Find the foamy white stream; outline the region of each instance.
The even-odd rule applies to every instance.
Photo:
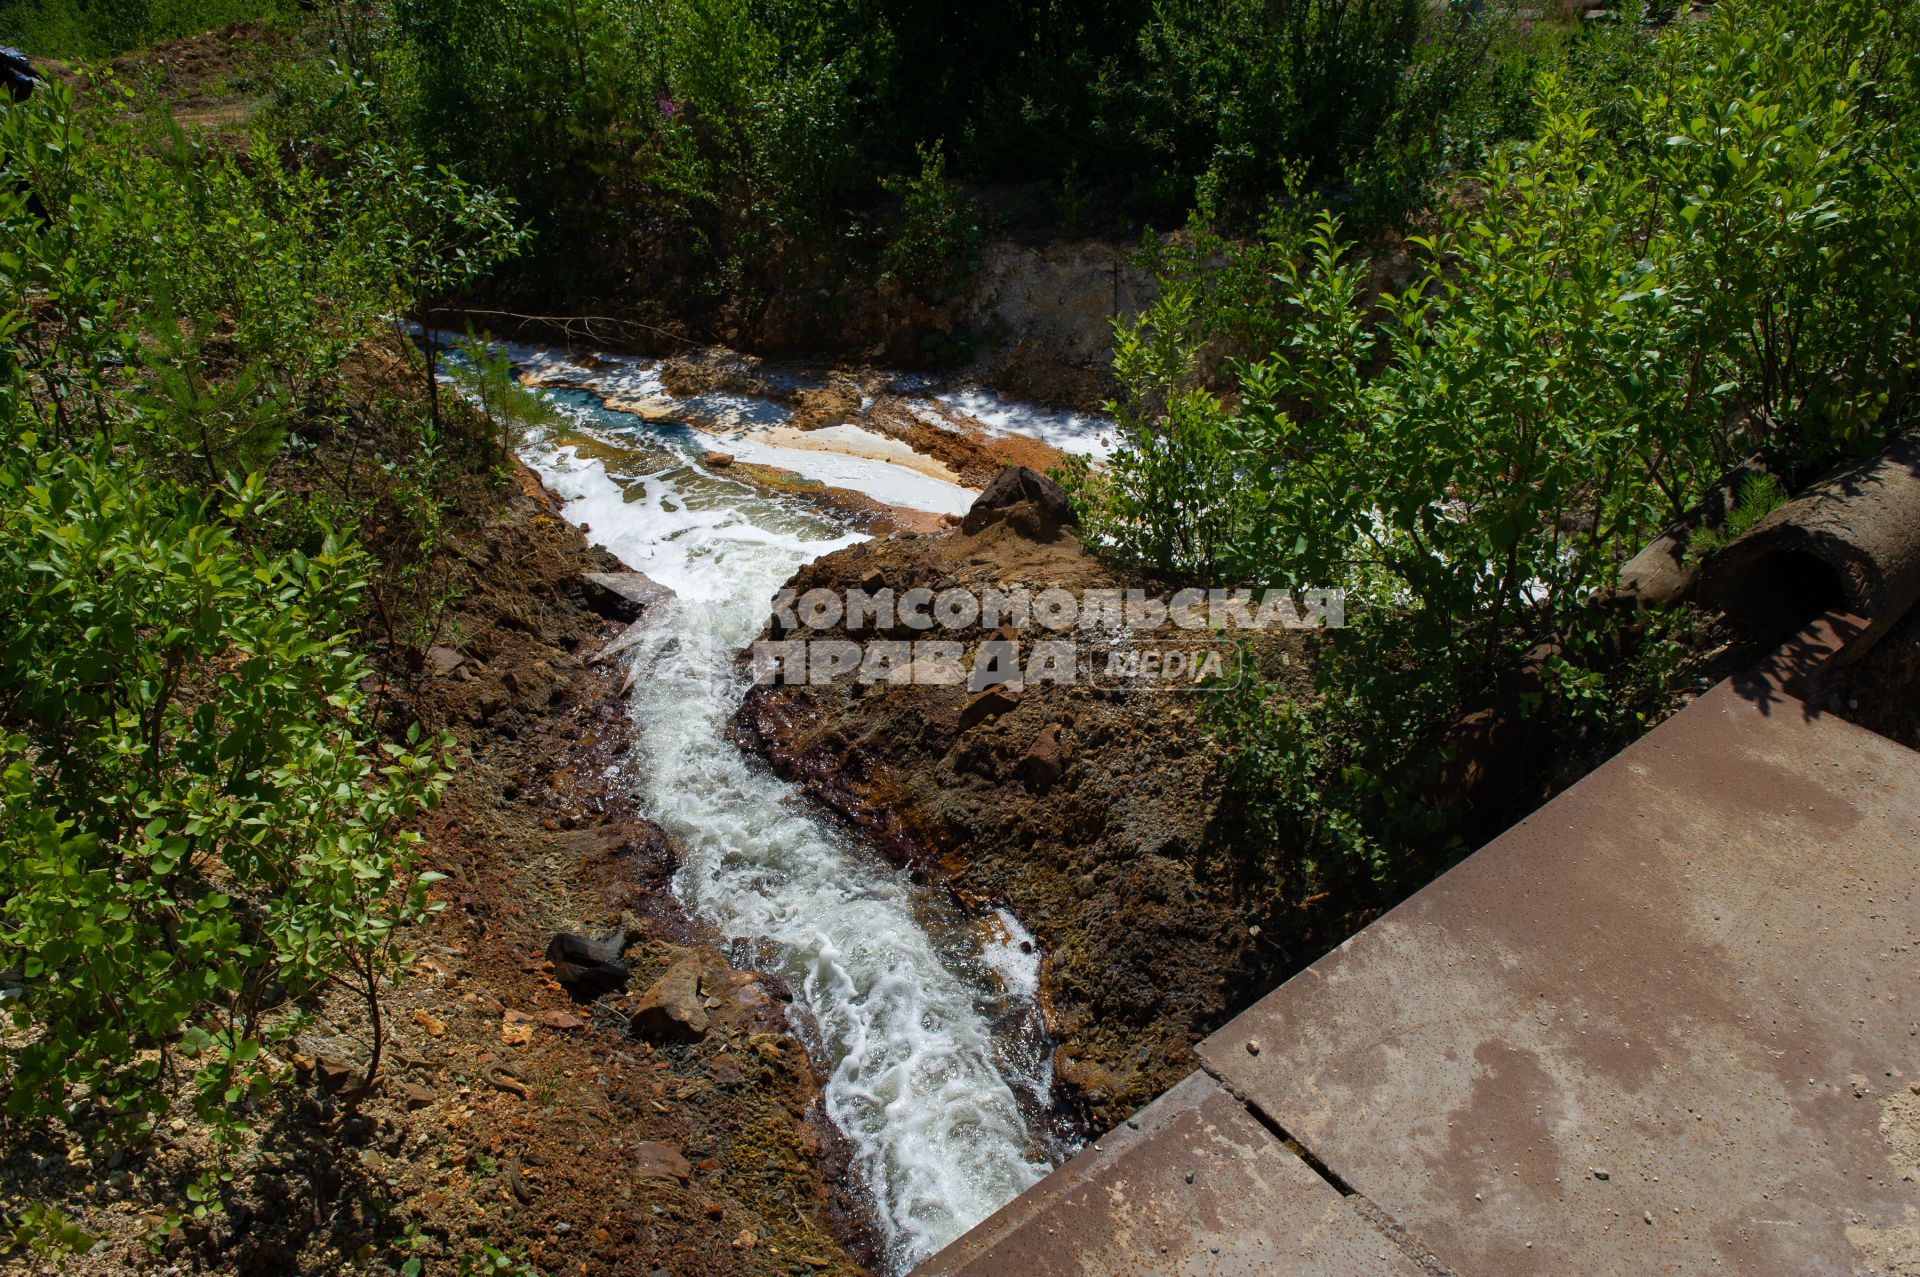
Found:
[[[611,412],[582,390],[544,392],[573,419],[576,429],[527,444],[522,455],[566,503],[566,514],[627,563],[675,590],[632,655],[639,675],[631,702],[640,746],[632,773],[651,816],[680,838],[685,858],[674,885],[686,906],[732,937],[756,942],[757,961],[785,977],[795,990],[803,1035],[824,1073],[826,1111],[849,1139],[891,1270],[904,1272],[1045,1174],[1055,1152],[1043,1127],[1050,1080],[1029,978],[1003,940],[985,946],[949,909],[818,818],[798,791],[727,741],[723,729],[745,690],[734,656],[764,625],[772,595],[801,564],[860,539],[797,500],[771,495],[700,464],[711,436]]]

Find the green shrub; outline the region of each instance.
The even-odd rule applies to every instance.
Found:
[[[99,1241],[73,1223],[64,1213],[53,1207],[36,1203],[26,1203],[7,1223],[12,1244],[40,1254],[85,1254]]]
[[[364,146],[332,179],[305,165],[289,166],[261,135],[246,158],[186,136],[155,101],[130,121],[91,114],[83,137],[69,90],[57,83],[0,116],[0,151],[11,177],[51,218],[16,217],[18,286],[40,298],[20,339],[34,355],[53,406],[56,438],[78,438],[92,430],[118,429],[160,466],[188,467],[199,481],[212,484],[229,470],[256,466],[282,444],[289,421],[325,419],[338,409],[339,372],[347,356],[407,306],[425,310],[519,247],[519,233],[497,197],[377,144]],[[113,367],[117,393],[111,403],[100,378]]]
[[[1140,35],[1145,58],[1138,89],[1144,99],[1143,124],[1168,140],[1170,153],[1198,159],[1226,189],[1243,194],[1276,190],[1288,163],[1305,161],[1323,177],[1336,178],[1370,149],[1395,111],[1397,96],[1423,30],[1423,7],[1418,0],[1243,0],[1227,3],[1162,2]]]
[[[1326,641],[1315,703],[1269,714],[1244,697],[1221,700],[1219,725],[1256,826],[1295,839],[1294,852],[1377,878],[1404,870],[1382,851],[1440,836],[1444,815],[1403,801],[1437,765],[1449,718],[1533,669],[1550,708],[1573,718],[1614,713],[1593,681],[1612,669],[1616,621],[1588,604],[1623,559],[1737,461],[1762,448],[1809,466],[1873,444],[1909,414],[1920,284],[1909,268],[1920,229],[1914,5],[1727,0],[1705,24],[1677,24],[1656,42],[1659,87],[1621,86],[1630,111],[1574,99],[1556,75],[1541,78],[1536,139],[1498,154],[1475,181],[1481,198],[1448,208],[1435,235],[1410,241],[1419,254],[1406,287],[1383,292],[1335,217],[1279,209],[1263,244],[1218,269],[1201,255],[1177,256],[1163,299],[1117,337],[1124,449],[1107,472],[1076,483],[1087,525],[1120,553],[1166,572],[1264,584],[1348,587],[1351,627]],[[1231,395],[1210,390],[1200,360],[1221,342],[1264,341],[1263,357],[1228,362]]]
[[[846,118],[859,50],[824,48],[821,24],[803,5],[757,7],[716,0],[399,0],[387,36],[356,70],[379,80],[392,129],[430,163],[507,192],[532,216],[534,239],[523,277],[548,296],[578,296],[645,256],[702,261],[709,291],[746,287],[800,237],[817,242],[820,218],[854,171]],[[304,132],[307,122],[289,105],[279,127]],[[331,99],[307,93],[305,110],[330,115]]]
[[[393,928],[421,915],[428,875],[418,874],[406,821],[435,800],[445,776],[431,750],[388,748],[382,763],[362,728],[364,663],[349,647],[346,627],[364,578],[362,555],[331,540],[316,554],[267,556],[236,544],[235,528],[269,517],[273,504],[258,479],[234,485],[216,511],[97,448],[93,454],[13,464],[0,474],[0,586],[12,602],[0,656],[7,738],[0,742],[0,862],[4,871],[0,960],[19,972],[25,994],[9,1005],[16,1024],[34,1035],[13,1057],[5,1101],[12,1115],[90,1116],[124,1130],[170,1099],[158,1082],[177,1052],[192,1058],[203,1117],[228,1121],[272,1079],[259,1048],[298,1027],[298,1018],[267,1014],[348,973],[368,996],[394,959]]]
[[[947,177],[943,145],[938,142],[920,149],[921,168],[917,176],[883,179],[882,186],[903,203],[898,225],[880,258],[886,276],[915,288],[928,288],[944,293],[969,274],[975,263],[973,257],[980,235],[979,210]]]
[[[341,383],[346,362],[406,299],[457,285],[511,237],[497,203],[459,183],[431,185],[416,168],[361,157],[382,185],[361,192],[281,159],[261,138],[245,162],[183,136],[150,103],[134,118],[104,89],[86,112],[57,84],[25,104],[0,107],[0,593],[0,965],[19,989],[6,1008],[23,1040],[0,1082],[7,1113],[125,1135],[149,1125],[186,1060],[198,1111],[229,1141],[278,1072],[267,1049],[300,1027],[302,1002],[331,982],[366,999],[372,1034],[369,1079],[381,1053],[380,983],[397,969],[399,931],[427,907],[412,823],[442,792],[447,741],[379,742],[362,687],[371,672],[354,628],[375,563],[349,536],[316,520],[315,483],[294,499],[268,481],[288,429],[316,433],[353,424]],[[199,1212],[218,1208],[219,1174],[191,1191]],[[403,518],[437,519],[437,498],[422,492]],[[436,448],[434,424],[417,420],[416,452]]]
[[[389,108],[411,144],[431,165],[452,167],[474,180],[517,194],[523,206],[578,235],[570,250],[587,252],[596,247],[590,224],[572,221],[609,193],[599,179],[601,172],[646,136],[651,124],[640,104],[652,102],[637,5],[619,0],[396,0],[391,9],[391,29],[367,70],[384,78]]]
[[[11,0],[0,8],[0,30],[9,42],[37,55],[67,59],[101,59],[156,43],[224,27],[234,22],[287,16],[295,6],[282,0]]]
[[[341,110],[342,96],[310,72],[290,74],[271,117],[281,138],[375,136],[513,197],[533,221],[531,253],[501,282],[554,303],[602,298],[646,280],[653,300],[750,317],[775,296],[832,294],[838,280],[931,273],[916,289],[959,286],[970,217],[945,178],[1000,185],[997,198],[1045,205],[1068,233],[1179,220],[1198,191],[1223,213],[1255,212],[1282,175],[1303,169],[1320,190],[1339,190],[1371,224],[1417,203],[1427,179],[1530,123],[1526,78],[1558,37],[1513,21],[1503,8],[1460,5],[1440,12],[1411,0],[1239,0],[1225,8],[1171,0],[947,8],[901,3],[741,3],[737,0],[395,0],[388,27],[347,20],[353,5],[334,5],[325,28],[353,75],[378,88],[378,121]],[[913,249],[931,235],[938,264],[924,266]],[[876,197],[876,178],[902,207]]]

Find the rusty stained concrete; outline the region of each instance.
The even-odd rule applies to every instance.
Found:
[[[1265,1277],[1420,1277],[1421,1272],[1345,1198],[1275,1138],[1211,1078],[1196,1072],[980,1226],[915,1270],[915,1277]]]
[[[1870,1266],[1856,1231],[1884,1242],[1912,1228],[1920,1191],[1881,1130],[1882,1102],[1920,1079],[1920,754],[1753,684],[1746,695],[1727,682],[1235,1020],[1198,1049],[1205,1066],[1456,1270],[1470,1274],[1857,1273]]]
[[[936,1275],[1457,1273],[1463,1276],[1646,1274],[1920,1274],[1920,923],[1920,755],[1793,700],[1777,677],[1726,682],[1240,1016],[1198,1048],[1204,1069],[918,1270]]]

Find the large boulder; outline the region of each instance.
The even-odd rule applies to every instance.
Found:
[[[627,622],[636,621],[645,610],[674,597],[672,589],[637,571],[618,572],[586,572],[581,577],[587,604],[594,611],[611,619]]]
[[[626,930],[622,927],[611,939],[598,941],[570,932],[557,933],[549,942],[545,953],[556,979],[576,998],[590,1000],[625,987],[629,977],[629,968],[620,956],[626,937]]]
[[[1077,519],[1066,493],[1053,481],[1025,466],[1009,466],[994,477],[972,505],[962,522],[962,530],[969,535],[976,534],[995,523],[1004,521],[1023,535],[1035,540],[1050,541],[1057,538],[1062,528],[1076,523]]]
[[[710,1020],[702,1003],[699,989],[700,967],[693,959],[682,959],[672,964],[664,975],[635,1002],[631,1018],[632,1028],[641,1036],[650,1040],[697,1040],[704,1037],[710,1029]]]

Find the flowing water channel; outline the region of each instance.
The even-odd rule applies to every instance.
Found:
[[[1048,1125],[1052,1107],[1049,1047],[1035,1002],[1039,955],[1017,920],[1004,913],[986,927],[962,917],[942,893],[920,887],[822,816],[799,791],[725,739],[725,726],[746,688],[735,654],[765,625],[771,597],[801,564],[862,539],[812,504],[754,486],[703,462],[714,436],[674,421],[646,420],[605,406],[650,376],[644,361],[598,361],[567,379],[592,385],[540,391],[559,411],[563,425],[525,444],[522,456],[566,502],[565,513],[626,563],[677,592],[674,601],[656,608],[635,651],[633,713],[639,748],[629,771],[650,815],[679,838],[685,857],[674,884],[685,906],[734,940],[740,961],[782,975],[796,992],[796,1026],[824,1074],[826,1111],[848,1138],[889,1270],[902,1273],[1044,1175],[1068,1151]],[[963,509],[971,493],[906,471],[850,474],[860,458],[783,460],[839,468],[829,479],[924,509]],[[733,407],[748,414],[778,408],[747,401]],[[537,353],[509,348],[522,368]],[[738,454],[749,438],[721,444]]]

